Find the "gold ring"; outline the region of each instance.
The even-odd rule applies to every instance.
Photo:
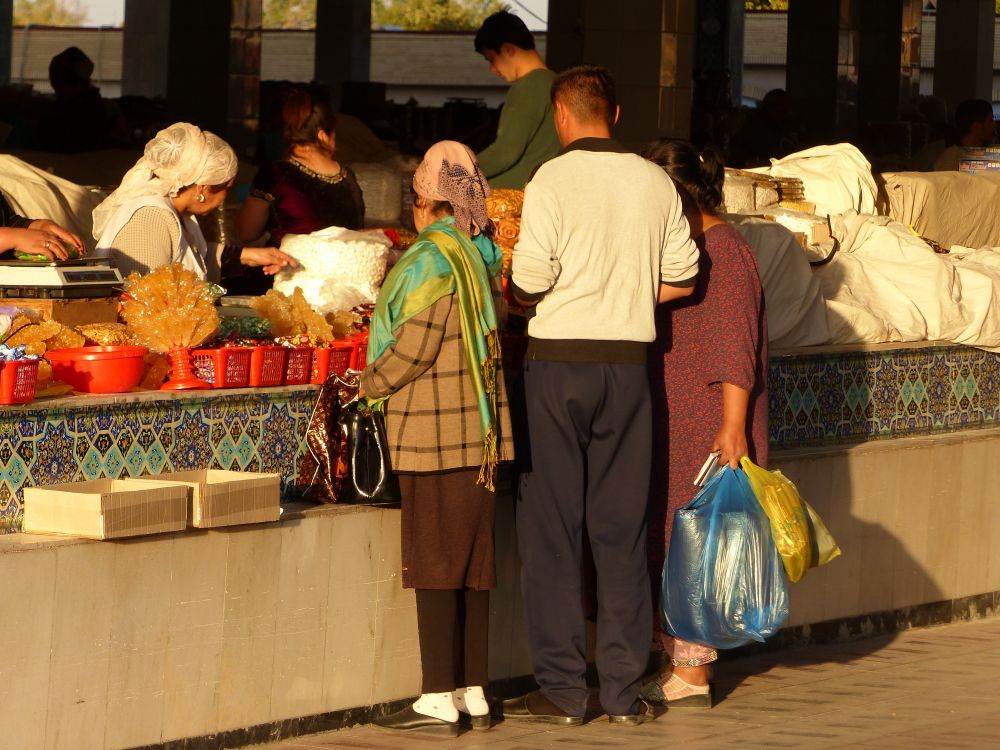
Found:
[[[49,241],[45,241],[44,246],[47,249],[49,249],[51,244],[51,242]]]

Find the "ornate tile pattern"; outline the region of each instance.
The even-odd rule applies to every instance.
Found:
[[[18,532],[22,522],[21,489],[28,486],[102,478],[148,475],[198,468],[274,471],[282,474],[286,496],[295,475],[315,397],[314,389],[261,391],[225,394],[203,393],[187,396],[91,404],[84,398],[58,401],[52,408],[0,408],[0,533]]]
[[[774,357],[769,364],[769,392],[770,442],[773,447],[787,448],[844,443],[966,429],[1000,426],[1000,355],[957,345],[905,349]]]
[[[313,388],[286,391],[266,390],[224,394],[208,393],[90,405],[86,399],[66,400],[51,408],[0,408],[0,534],[20,530],[22,487],[107,477],[150,475],[199,468],[281,472],[287,495],[304,447],[304,438],[316,396]],[[996,426],[1000,425],[1000,355],[965,347],[933,347],[773,357],[769,369],[770,444],[778,448],[854,443],[868,440]]]

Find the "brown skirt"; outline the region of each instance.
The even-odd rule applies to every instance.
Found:
[[[401,493],[401,531],[402,581],[405,588],[432,589],[490,589],[496,587],[496,570],[494,548],[495,495],[476,483],[479,470],[464,470],[446,473],[398,475]]]

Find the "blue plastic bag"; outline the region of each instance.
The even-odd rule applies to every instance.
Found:
[[[788,615],[787,585],[782,560],[774,543],[769,520],[756,499],[745,475],[726,466],[713,477],[688,505],[676,511],[668,556],[664,565],[660,605],[665,631],[679,638],[713,648],[734,648],[753,641],[762,641],[782,627]]]

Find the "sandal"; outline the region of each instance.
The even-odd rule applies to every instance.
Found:
[[[665,675],[661,675],[641,687],[640,696],[649,702],[669,708],[694,708],[707,709],[712,707],[711,685],[701,686],[691,685],[672,672]]]

